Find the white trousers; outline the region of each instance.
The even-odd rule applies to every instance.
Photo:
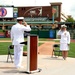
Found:
[[[14,63],[16,67],[20,67],[22,62],[23,50],[23,45],[14,45]]]

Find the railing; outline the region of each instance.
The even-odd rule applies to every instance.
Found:
[[[24,20],[28,23],[37,24],[41,24],[39,23],[44,24],[49,24],[53,23],[52,20],[44,20],[38,19],[40,20],[33,19],[31,20]],[[13,24],[17,22],[18,21],[14,21],[8,20],[10,21],[0,21],[0,24],[6,23],[7,24]],[[75,24],[75,22],[54,22],[54,24]]]

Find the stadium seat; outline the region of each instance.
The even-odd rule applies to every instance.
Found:
[[[13,51],[11,50],[15,48],[13,47],[15,46],[12,45],[8,46],[8,52],[7,61],[7,63],[10,57],[12,64],[13,62],[12,54],[13,55],[14,55]]]
[[[60,56],[62,51],[59,49],[59,45],[58,44],[54,44],[53,47],[52,56],[52,58],[54,54],[55,58],[57,55],[59,57]],[[56,48],[57,48],[57,49],[56,50]]]

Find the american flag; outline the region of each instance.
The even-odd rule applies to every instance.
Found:
[[[53,14],[57,12],[58,11],[54,8],[52,8],[52,12]]]

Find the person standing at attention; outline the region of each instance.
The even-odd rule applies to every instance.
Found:
[[[26,25],[28,24],[24,21],[24,17],[18,17],[17,19],[17,23],[16,24],[12,26],[11,31],[11,35],[12,45],[14,45],[14,63],[16,68],[23,68],[23,66],[21,66],[22,61],[23,49],[24,44],[19,44],[22,42],[24,42],[24,31],[31,31],[31,29],[29,25]]]
[[[61,29],[57,32],[58,38],[60,38],[60,50],[62,51],[62,55],[64,60],[67,58],[68,54],[69,47],[70,43],[70,34],[67,30],[67,26],[65,25],[61,25]]]

